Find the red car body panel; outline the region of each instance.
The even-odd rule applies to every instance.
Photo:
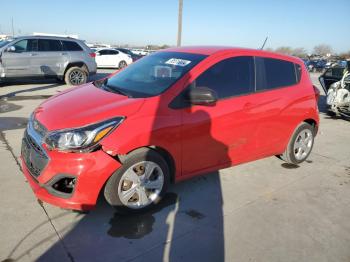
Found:
[[[218,47],[192,47],[169,49],[165,51],[205,54],[209,56],[192,69],[161,95],[149,98],[135,99],[103,91],[90,84],[83,85],[56,96],[42,103],[35,112],[35,116],[48,130],[52,130],[82,126],[118,116],[125,116],[126,120],[115,130],[100,142],[102,149],[92,153],[67,153],[48,151],[51,161],[36,181],[32,177],[23,163],[23,170],[37,197],[45,201],[65,208],[80,209],[90,209],[95,205],[97,197],[105,182],[121,165],[113,156],[127,154],[137,148],[155,146],[168,152],[174,162],[174,180],[179,181],[203,173],[269,156],[282,154],[294,130],[302,121],[311,120],[318,126],[319,121],[314,89],[302,61],[296,58],[258,50]],[[216,63],[226,58],[243,55],[277,58],[298,64],[302,67],[301,81],[296,85],[219,100],[215,106],[203,106],[195,105],[189,108],[173,109],[168,106],[178,94],[203,72]],[[58,173],[74,174],[78,178],[74,194],[70,199],[64,199],[51,195],[44,186]]]

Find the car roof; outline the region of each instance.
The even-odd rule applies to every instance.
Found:
[[[64,37],[54,36],[38,35],[31,35],[27,36],[20,36],[12,38],[14,39],[47,39],[60,40],[64,40],[79,41],[83,41],[83,40],[70,37]]]
[[[214,54],[227,53],[225,52],[239,53],[253,55],[260,55],[273,58],[283,59],[299,63],[303,63],[303,62],[300,58],[296,57],[268,51],[266,51],[258,49],[253,49],[237,47],[223,46],[185,46],[181,47],[176,47],[160,50],[161,51],[174,52],[178,52],[198,54],[207,55],[209,56]]]

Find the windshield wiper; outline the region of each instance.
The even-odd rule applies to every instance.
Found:
[[[107,89],[108,89],[108,91],[121,94],[122,95],[127,96],[129,99],[131,96],[120,88],[116,87],[117,86],[112,86],[108,85],[108,79],[106,79],[103,84],[103,87]]]

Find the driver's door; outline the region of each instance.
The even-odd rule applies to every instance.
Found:
[[[5,73],[5,77],[22,77],[31,75],[31,68],[30,63],[32,56],[31,51],[31,43],[29,39],[23,39],[18,41],[9,47],[3,52],[2,57],[2,61]]]
[[[323,89],[325,93],[326,94],[327,94],[329,87],[334,83],[341,80],[343,75],[344,69],[343,67],[335,67],[331,68],[328,68],[319,78],[319,80]]]
[[[178,97],[179,101],[184,100],[183,96],[188,88],[204,87],[209,88],[217,93],[218,99],[215,105],[208,106],[198,105],[192,105],[179,103],[176,107],[181,112],[182,124],[181,134],[182,140],[182,171],[184,175],[192,175],[240,163],[256,158],[255,152],[256,140],[253,139],[256,133],[256,117],[258,117],[258,113],[254,107],[254,98],[248,94],[254,93],[254,85],[255,78],[253,57],[245,56],[243,57],[232,57],[222,60],[208,68],[192,81],[190,86],[185,89]]]

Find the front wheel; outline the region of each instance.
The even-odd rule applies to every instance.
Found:
[[[121,213],[135,213],[147,210],[159,202],[166,191],[169,184],[169,169],[167,164],[163,157],[154,150],[150,149],[143,149],[133,152],[127,156],[121,168],[118,169],[109,179],[105,187],[104,194],[107,202]]]
[[[291,164],[295,164],[295,165],[299,164],[307,159],[311,152],[313,147],[314,141],[314,129],[309,123],[303,122],[297,127],[292,136],[285,151],[280,157],[285,161]]]

